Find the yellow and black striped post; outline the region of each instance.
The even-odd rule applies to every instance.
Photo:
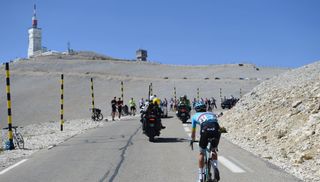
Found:
[[[200,96],[200,92],[199,94],[200,91],[198,87],[197,90],[197,98],[199,102]]]
[[[14,145],[13,141],[12,124],[12,117],[11,102],[10,85],[10,78],[9,63],[7,63],[5,64],[6,76],[6,87],[7,99],[8,115],[8,130],[9,146],[10,144],[9,149],[12,150],[15,148]]]
[[[92,113],[94,108],[95,108],[94,105],[94,91],[93,82],[93,78],[91,78],[91,90],[92,104]]]
[[[150,84],[148,87],[148,98],[146,98],[150,101],[151,92],[150,91],[151,87],[150,89]]]
[[[60,104],[61,102],[60,115],[60,121],[61,131],[63,131],[63,126],[64,122],[63,118],[64,120],[63,115],[64,117],[64,111],[63,107],[64,103],[64,76],[65,75],[61,74],[61,99]]]
[[[121,99],[123,103],[124,101],[124,84],[122,80],[121,82]]]
[[[153,95],[153,87],[151,82],[150,85],[150,94]]]

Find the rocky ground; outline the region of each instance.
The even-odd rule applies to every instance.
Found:
[[[255,88],[241,99],[234,108],[224,114],[221,120],[222,125],[226,127],[228,131],[226,137],[235,143],[261,157],[283,168],[287,171],[306,181],[320,181],[320,79],[320,62],[304,66],[295,70],[289,71],[279,76],[264,82]]]

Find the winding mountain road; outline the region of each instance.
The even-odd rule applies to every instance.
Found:
[[[196,181],[198,169],[197,164],[197,159],[198,151],[196,146],[194,152],[190,149],[189,144],[190,124],[183,124],[176,118],[163,119],[163,123],[167,126],[155,143],[150,143],[147,138],[142,132],[139,120],[135,119],[119,121],[115,121],[110,125],[100,128],[90,130],[48,150],[43,150],[32,155],[0,173],[0,181],[7,182],[41,182],[45,181],[74,182],[114,182],[118,181],[157,182],[172,181],[177,182]],[[275,166],[257,157],[222,138],[220,142],[219,151],[219,165],[221,176],[221,181],[236,182],[273,182],[277,181],[286,182],[298,181],[300,180],[292,176]]]

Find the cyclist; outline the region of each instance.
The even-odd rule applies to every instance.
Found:
[[[200,150],[199,159],[199,181],[201,182],[202,180],[203,175],[204,171],[203,169],[204,165],[204,156],[209,140],[214,138],[215,139],[211,142],[212,150],[212,159],[211,164],[214,169],[218,169],[217,158],[217,154],[216,150],[218,146],[221,134],[219,130],[220,128],[217,118],[214,113],[210,112],[206,112],[206,105],[202,102],[196,102],[195,107],[196,112],[192,117],[192,133],[191,138],[192,136],[191,145],[195,141],[196,127],[197,124],[201,125],[200,126],[200,135],[199,146]],[[219,174],[217,174],[218,182],[220,179]]]

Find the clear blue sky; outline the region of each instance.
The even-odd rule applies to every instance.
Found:
[[[37,4],[38,25],[43,31],[43,45],[52,50],[63,51],[67,49],[67,42],[71,41],[71,47],[76,50],[90,50],[117,58],[134,59],[136,49],[143,48],[148,50],[149,59],[168,64],[202,64],[251,63],[263,66],[298,67],[315,61],[320,60],[320,0],[184,0],[50,0],[14,0],[10,1],[0,0],[0,61],[2,62],[19,57],[27,57],[28,35],[27,31],[31,24],[34,3]]]

